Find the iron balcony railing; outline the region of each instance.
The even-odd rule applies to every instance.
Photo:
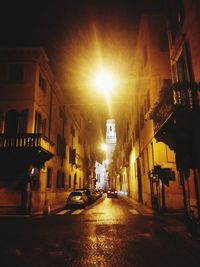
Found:
[[[36,148],[40,148],[50,153],[54,154],[54,144],[41,134],[37,133],[37,134],[28,133],[26,134],[17,134],[13,135],[7,134],[0,134],[0,149],[11,149],[9,148],[16,149],[25,149]]]
[[[196,110],[198,106],[197,99],[197,93],[200,89],[200,85],[194,82],[178,82],[176,83],[175,83],[169,87],[163,87],[160,92],[160,94],[158,98],[154,103],[149,113],[149,117],[153,120],[154,124],[154,131],[155,133],[160,130],[165,123],[173,116],[176,120],[176,116]]]

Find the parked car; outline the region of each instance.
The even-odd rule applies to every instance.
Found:
[[[102,191],[100,189],[96,189],[95,191],[97,199],[101,197],[102,195]]]
[[[83,207],[87,206],[89,202],[88,198],[84,192],[82,191],[78,191],[78,190],[76,191],[72,191],[69,195],[67,199],[66,206],[69,207]]]
[[[93,203],[96,199],[95,198],[93,194],[92,189],[88,188],[79,188],[81,189],[76,189],[76,190],[84,192],[88,199],[89,204]]]
[[[93,189],[91,192],[92,194],[92,198],[93,196],[94,201],[98,199],[99,196],[98,195],[97,191]]]
[[[111,197],[117,198],[118,196],[118,191],[116,189],[112,188],[110,189],[108,189],[107,192],[107,196],[108,198]]]

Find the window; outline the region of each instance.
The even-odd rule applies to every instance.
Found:
[[[18,131],[18,126],[19,116],[19,112],[16,110],[10,110],[6,113],[5,124],[5,133],[10,134],[16,134]]]
[[[192,81],[194,80],[194,76],[192,68],[191,59],[189,48],[188,44],[185,44],[184,48],[177,62],[177,75],[178,81],[183,82]],[[190,88],[186,88],[188,89],[182,90],[177,89],[174,95],[174,101],[176,104],[180,104],[190,109],[190,110],[193,109],[194,101],[194,99]]]
[[[58,188],[64,188],[65,184],[65,176],[64,172],[60,172],[58,169],[57,173],[56,186]]]
[[[26,109],[19,112],[16,110],[9,110],[6,114],[5,123],[5,127],[4,129],[5,133],[13,134],[20,133],[26,133],[27,129],[28,111],[28,109]]]
[[[177,68],[178,80],[181,81],[187,81],[188,79],[188,71],[187,66],[183,53],[182,53],[177,62]]]
[[[57,155],[64,159],[65,157],[66,159],[66,142],[64,138],[59,134],[57,136]]]
[[[178,81],[189,81],[194,79],[194,77],[191,60],[190,48],[188,43],[186,42],[183,48],[183,50],[177,62],[177,71]]]
[[[9,65],[8,74],[8,82],[13,83],[19,83],[23,82],[24,74],[24,68],[23,64],[11,64]]]
[[[71,149],[73,148],[69,147],[69,163],[74,164],[76,163],[76,149]]]
[[[35,114],[35,133],[42,133],[45,137],[46,133],[46,119],[42,119],[42,114],[41,116],[40,112],[36,111]]]
[[[176,35],[180,28],[183,23],[184,19],[184,11],[183,0],[168,0],[167,4],[168,8],[169,21],[172,38],[174,40]]]
[[[51,188],[52,184],[52,168],[47,168],[47,181],[46,186],[47,188]]]
[[[37,133],[42,133],[42,118],[41,114],[37,111],[35,113],[35,128],[34,132]]]
[[[62,137],[62,158],[65,159],[66,157],[66,141],[64,137]]]
[[[39,86],[42,90],[45,94],[46,92],[46,81],[42,74],[40,72],[39,79]]]

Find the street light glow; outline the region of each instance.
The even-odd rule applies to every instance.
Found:
[[[93,81],[92,83],[97,90],[101,92],[105,95],[106,95],[113,90],[116,84],[116,79],[113,74],[109,71],[105,69],[102,68],[96,72],[93,77]]]
[[[113,75],[110,73],[104,70],[102,70],[98,72],[97,73],[95,77],[95,86],[97,89],[105,92],[113,90],[115,84]]]
[[[102,144],[101,147],[102,150],[105,151],[107,150],[107,148],[106,144]]]
[[[109,161],[107,159],[103,162],[107,165],[109,164]]]

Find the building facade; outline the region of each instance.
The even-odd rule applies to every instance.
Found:
[[[0,208],[1,212],[21,213],[30,214],[38,212],[44,212],[48,213],[55,208],[64,206],[68,192],[78,187],[82,187],[88,183],[91,150],[88,145],[84,127],[84,120],[80,114],[74,113],[70,107],[66,106],[65,96],[51,71],[45,51],[41,48],[9,48],[11,49],[0,49],[0,89],[1,93],[0,110],[0,156],[1,160],[0,183]]]
[[[180,0],[168,0],[166,4],[166,13],[154,13],[142,15],[138,36],[135,58],[134,70],[131,79],[134,85],[129,88],[130,105],[127,101],[127,109],[122,128],[122,142],[117,144],[114,160],[113,174],[115,171],[117,184],[121,187],[125,176],[129,182],[124,184],[131,197],[159,211],[185,211],[186,216],[198,225],[200,220],[200,176],[199,172],[200,166],[200,128],[199,118],[200,91],[199,82],[200,78],[199,49],[200,30],[199,29],[200,21],[199,17],[200,5],[199,1]]]
[[[200,72],[199,58],[200,54],[199,49],[200,32],[199,28],[200,22],[199,13],[200,9],[200,5],[199,1],[191,1],[187,0],[181,1],[168,1],[167,4],[168,38],[169,42],[170,60],[172,79],[172,86],[167,89],[173,96],[173,101],[171,97],[172,110],[171,111],[172,117],[176,123],[176,125],[170,118],[166,119],[167,113],[163,113],[163,117],[166,121],[163,126],[159,125],[159,135],[162,139],[164,130],[171,139],[171,144],[176,155],[176,163],[182,186],[185,211],[188,218],[191,218],[198,222],[200,221],[200,175],[199,171],[200,167],[200,126],[199,122],[200,118],[199,108],[200,100],[199,102],[200,90],[199,83],[200,79],[199,70]],[[174,126],[169,128],[165,131],[167,125]],[[163,103],[162,98],[160,98],[160,102]],[[156,118],[154,115],[154,122]]]
[[[164,211],[183,210],[182,189],[176,166],[176,160],[174,151],[166,144],[161,140],[155,139],[156,131],[155,126],[151,117],[151,110],[157,102],[160,93],[162,89],[171,84],[171,75],[167,34],[167,26],[164,14],[154,13],[143,14],[140,22],[135,57],[135,62],[131,78],[132,84],[128,90],[128,101],[126,109],[126,114],[122,128],[123,143],[117,147],[116,157],[121,150],[121,160],[118,158],[117,174],[116,178],[120,183],[120,187],[125,191],[133,198],[156,210],[164,212]]]

